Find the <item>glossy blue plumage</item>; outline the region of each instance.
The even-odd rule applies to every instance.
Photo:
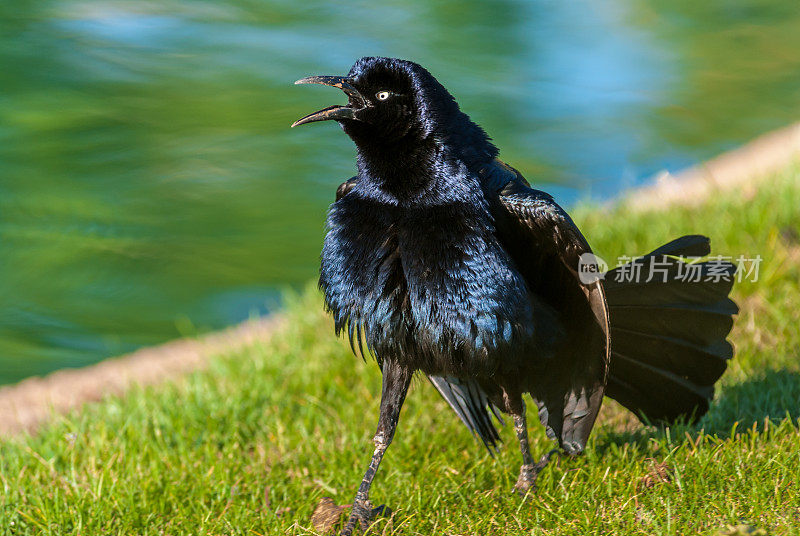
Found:
[[[535,314],[526,283],[498,239],[479,176],[458,161],[445,159],[422,199],[410,204],[383,192],[369,176],[360,176],[356,185],[330,208],[322,257],[320,284],[324,290],[327,306],[333,312],[339,331],[352,322],[363,330],[368,345],[378,359],[390,354],[403,365],[432,374],[444,374],[492,376],[499,367],[507,369],[517,367],[515,360],[535,343]]]

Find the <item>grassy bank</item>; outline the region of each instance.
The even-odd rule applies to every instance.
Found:
[[[701,206],[646,214],[621,207],[608,211],[577,210],[577,220],[597,252],[608,259],[647,251],[680,234],[699,232],[711,235],[714,254],[763,258],[756,281],[738,283],[733,292],[742,309],[732,336],[738,353],[723,381],[712,409],[698,426],[659,430],[644,428],[612,403],[605,405],[585,456],[551,465],[540,477],[540,492],[527,504],[511,493],[520,459],[511,428],[501,430],[505,445],[496,461],[484,452],[425,381],[416,382],[404,408],[397,437],[373,486],[373,499],[397,510],[391,526],[381,523],[375,532],[398,534],[715,534],[727,524],[749,523],[776,535],[800,532],[800,267],[800,168],[794,166],[755,190],[722,195]],[[80,413],[57,418],[35,436],[0,442],[0,534],[309,534],[311,511],[323,495],[348,504],[369,458],[380,388],[378,367],[353,357],[344,342],[335,340],[317,294],[311,290],[290,300],[289,325],[268,343],[217,359],[211,368],[180,382],[134,392],[90,406]],[[536,452],[551,448],[539,426],[531,422]]]

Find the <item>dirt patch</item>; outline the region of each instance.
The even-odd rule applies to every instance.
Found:
[[[639,210],[653,210],[662,209],[677,204],[692,206],[700,203],[715,192],[741,189],[743,195],[747,196],[749,189],[755,189],[760,181],[800,160],[800,122],[787,127],[767,133],[742,146],[703,163],[676,174],[665,173],[657,177],[654,184],[634,190],[623,197],[623,202],[632,208]]]
[[[176,340],[159,346],[145,348],[121,357],[109,359],[85,368],[60,370],[43,377],[32,377],[14,385],[0,387],[0,437],[13,435],[24,431],[32,432],[54,413],[63,413],[76,408],[87,402],[97,401],[108,395],[119,395],[134,385],[147,385],[159,383],[205,367],[213,356],[231,351],[267,339],[284,322],[278,314],[267,318],[248,321],[234,327],[197,338]]]
[[[638,480],[637,485],[637,490],[641,492],[645,490],[651,489],[661,484],[664,484],[672,482],[674,470],[666,462],[656,463],[655,460],[651,460],[651,466],[647,473]]]
[[[312,515],[311,521],[316,531],[320,534],[327,534],[333,531],[334,527],[341,523],[345,513],[352,505],[336,505],[334,501],[329,497],[323,497],[318,504]]]

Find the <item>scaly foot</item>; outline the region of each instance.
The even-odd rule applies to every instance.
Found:
[[[392,512],[390,508],[385,505],[381,505],[373,508],[372,504],[368,501],[358,502],[353,503],[352,511],[347,523],[340,536],[352,536],[356,524],[358,524],[362,532],[366,532],[375,519],[380,516],[390,516]]]
[[[527,496],[529,492],[536,492],[536,479],[538,475],[538,471],[536,471],[536,464],[525,464],[520,467],[520,473],[517,481],[514,487],[515,491],[523,498]]]
[[[518,480],[514,488],[521,497],[525,498],[531,492],[536,492],[536,481],[539,474],[546,466],[549,462],[552,455],[557,453],[559,449],[553,449],[542,457],[536,464],[523,464],[520,469]]]

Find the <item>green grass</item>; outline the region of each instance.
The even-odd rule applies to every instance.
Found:
[[[678,208],[656,213],[637,213],[621,207],[606,211],[577,210],[577,220],[598,253],[611,260],[622,254],[643,253],[683,233],[702,232],[711,236],[714,253],[764,257],[757,282],[737,283],[734,294],[742,309],[732,335],[738,352],[722,382],[714,405],[698,426],[659,430],[643,427],[612,402],[605,405],[584,457],[552,464],[541,474],[538,494],[526,503],[511,492],[520,459],[511,428],[501,430],[505,444],[496,461],[488,457],[426,381],[415,382],[402,414],[398,433],[373,486],[372,499],[396,508],[394,520],[377,524],[374,533],[471,535],[476,534],[714,534],[727,524],[750,524],[774,534],[800,533],[800,287],[800,171],[795,167],[754,189],[719,196],[699,208]],[[316,292],[310,290],[289,300],[289,326],[268,342],[216,360],[211,368],[181,381],[106,400],[67,417],[57,417],[37,435],[0,442],[0,534],[311,534],[310,514],[322,496],[331,496],[338,504],[349,503],[368,461],[377,414],[380,374],[374,363],[353,358],[344,342],[335,339]],[[644,488],[639,480],[663,462],[672,473],[671,481]],[[531,422],[535,452],[551,448],[537,423]]]

